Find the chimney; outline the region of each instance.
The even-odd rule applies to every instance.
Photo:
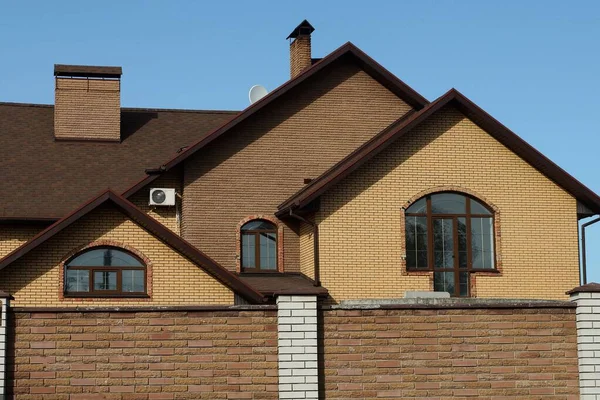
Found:
[[[55,85],[54,134],[56,140],[71,140],[120,141],[120,80],[122,73],[121,67],[92,66],[62,65],[54,65]]]
[[[297,26],[287,38],[291,40],[290,45],[290,68],[291,78],[294,78],[307,68],[312,65],[311,52],[311,33],[316,29],[305,19],[301,24]]]

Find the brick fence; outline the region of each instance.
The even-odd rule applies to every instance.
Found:
[[[6,381],[7,399],[29,400],[128,399],[387,399],[564,399],[600,399],[596,376],[600,371],[599,343],[600,289],[599,284],[596,293],[575,292],[571,301],[533,301],[442,299],[435,300],[407,299],[328,306],[319,304],[315,296],[279,296],[278,305],[206,307],[50,309],[9,308],[7,328]]]
[[[14,312],[9,327],[15,345],[8,351],[8,392],[15,394],[18,399],[70,400],[83,399],[277,399],[277,324],[276,311],[247,307],[245,311],[230,309],[219,311],[200,310],[196,311],[118,312]]]
[[[326,399],[415,398],[423,399],[462,398],[491,399],[578,399],[577,337],[575,319],[575,309],[567,305],[555,308],[537,308],[533,305],[523,308],[494,309],[490,308],[472,309],[468,308],[412,309],[400,306],[394,309],[327,310],[323,312],[324,328],[324,385]]]

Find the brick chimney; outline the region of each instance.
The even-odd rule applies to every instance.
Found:
[[[301,24],[297,26],[287,38],[290,40],[290,70],[291,78],[294,78],[307,68],[312,65],[311,52],[311,33],[316,29],[305,19]]]
[[[73,140],[120,141],[120,80],[122,73],[121,67],[86,66],[66,65],[54,65],[55,85],[54,132],[55,140]]]

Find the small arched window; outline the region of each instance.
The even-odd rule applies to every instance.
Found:
[[[413,203],[406,211],[406,264],[408,270],[430,270],[434,272],[434,291],[448,291],[452,296],[469,296],[469,271],[487,271],[495,269],[494,242],[494,217],[492,212],[486,205],[471,197],[458,193],[447,192],[428,195]]]
[[[112,247],[95,247],[84,251],[71,258],[65,265],[65,294],[96,296],[120,296],[143,295],[147,292],[146,277],[146,266],[138,257],[124,250]]]
[[[243,272],[272,272],[277,271],[277,228],[275,224],[265,220],[253,220],[248,222],[241,227],[241,266]]]

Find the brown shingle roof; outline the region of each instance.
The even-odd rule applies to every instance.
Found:
[[[163,242],[194,263],[214,278],[251,303],[262,303],[264,296],[196,248],[139,209],[134,204],[109,189],[99,195],[81,205],[77,209],[47,228],[0,260],[0,270],[10,265],[92,211],[105,204],[112,204],[132,220]]]
[[[355,170],[386,148],[397,139],[410,132],[417,126],[446,105],[454,106],[493,137],[528,163],[571,194],[579,201],[596,213],[600,213],[600,197],[534,148],[455,89],[451,90],[419,111],[402,117],[386,128],[320,176],[316,178],[279,206],[279,210],[276,215],[283,218],[291,209],[300,209],[320,196]]]
[[[55,141],[53,134],[53,106],[0,103],[0,162],[2,166],[2,182],[0,186],[0,219],[59,219],[94,194],[108,187],[120,193],[145,177],[145,169],[160,165],[164,160],[174,156],[181,147],[193,144],[209,132],[235,116],[238,112],[141,109],[123,108],[121,117],[122,143],[107,143],[84,141]]]
[[[278,295],[308,295],[327,296],[328,290],[321,286],[315,286],[313,281],[308,278],[304,275],[296,273],[281,273],[267,274],[264,273],[260,274],[240,274],[239,278],[244,282],[266,296],[271,297]]]

